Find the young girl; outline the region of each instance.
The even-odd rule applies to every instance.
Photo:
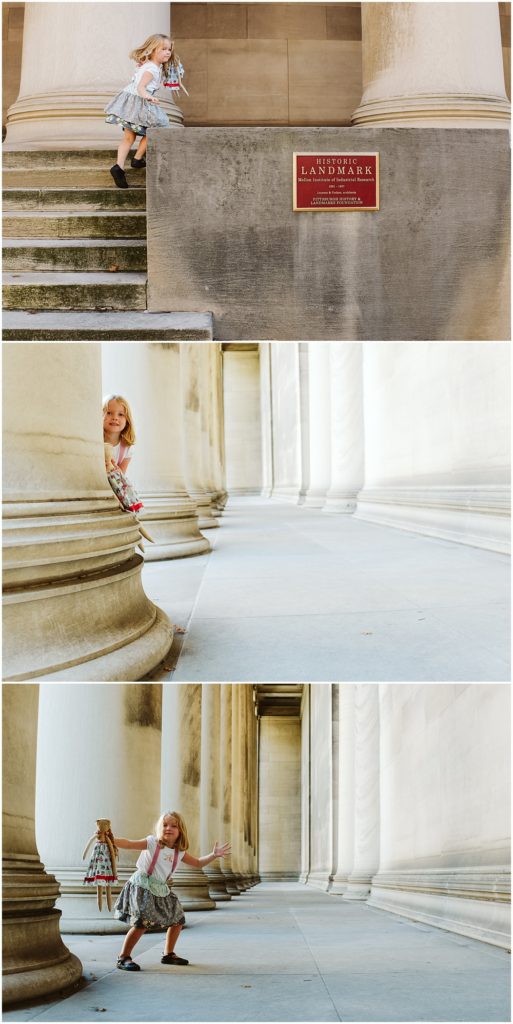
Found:
[[[128,401],[122,395],[108,395],[103,402],[103,428],[104,442],[113,445],[113,457],[116,464],[123,473],[125,473],[133,453],[136,438],[132,415]]]
[[[179,90],[184,70],[174,50],[174,44],[166,35],[154,34],[147,39],[145,43],[130,54],[130,58],[136,61],[138,66],[131,81],[111,102],[105,109],[107,123],[119,123],[124,130],[124,137],[117,151],[117,163],[109,170],[117,186],[123,188],[129,188],[124,171],[124,163],[136,136],[140,136],[141,140],[131,161],[131,167],[138,169],[145,166],[144,155],[147,143],[146,132],[149,127],[169,127],[168,117],[158,104],[154,94],[162,84],[166,84],[174,90]]]
[[[112,396],[104,402],[104,444],[105,466],[109,483],[120,504],[124,509],[135,513],[143,509],[143,504],[134,487],[126,477],[124,471],[130,462],[131,454],[129,440],[135,441],[135,433],[133,429],[131,412],[127,401],[120,396]],[[140,532],[148,539],[152,539],[139,523]]]
[[[132,960],[131,953],[137,942],[148,927],[163,926],[167,928],[164,953],[160,962],[167,965],[187,965],[189,960],[176,956],[174,949],[185,920],[183,909],[177,897],[168,887],[167,883],[180,862],[195,867],[202,867],[230,853],[230,844],[219,845],[215,843],[211,854],[198,858],[187,853],[189,844],[186,826],[180,814],[173,810],[162,814],[155,826],[155,833],[140,840],[114,838],[114,845],[123,849],[133,849],[143,851],[137,861],[136,871],[126,883],[115,904],[114,917],[131,924],[116,965],[120,970],[139,971],[141,967]]]

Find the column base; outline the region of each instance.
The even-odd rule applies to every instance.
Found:
[[[226,881],[220,869],[219,868],[210,870],[205,868],[205,873],[208,879],[209,891],[209,895],[214,902],[225,901],[231,900],[231,895],[227,890]]]
[[[4,508],[4,680],[9,681],[35,680],[96,681],[138,681],[164,657],[172,643],[173,629],[165,614],[150,602],[143,590],[141,579],[142,557],[133,551],[139,536],[136,519],[131,513],[123,512],[112,495],[106,500],[35,501],[31,503],[6,502]]]
[[[112,99],[112,93],[102,91],[76,94],[65,92],[41,94],[19,98],[9,109],[7,115],[7,131],[4,146],[6,150],[24,148],[47,150],[49,139],[54,149],[69,149],[117,147],[121,137],[119,125],[106,124],[104,108]],[[168,115],[171,127],[183,127],[183,114],[171,99],[159,97],[159,103]]]
[[[368,898],[371,890],[372,876],[367,879],[356,879],[354,880],[348,879],[346,890],[343,894],[343,899],[358,901],[366,901]]]
[[[510,526],[509,522],[510,492],[507,486],[447,487],[427,485],[423,487],[410,487],[406,486],[366,488],[359,492],[355,517],[382,525],[398,527],[409,531],[450,540],[504,553],[510,553]]]
[[[212,501],[210,495],[204,494],[199,494],[191,493],[191,497],[197,505],[198,524],[199,530],[220,527],[212,507]]]
[[[308,885],[326,892],[328,890],[330,883],[330,877],[328,872],[317,871],[311,871],[308,876]]]
[[[22,856],[4,858],[3,893],[3,991],[4,1007],[72,990],[77,987],[82,975],[82,964],[63,944],[59,930],[60,911],[53,907],[59,890],[55,879],[47,873],[36,857]]]
[[[510,129],[511,108],[507,99],[499,96],[485,96],[454,94],[427,94],[410,97],[401,96],[362,102],[352,116],[352,125],[388,127],[494,128]]]
[[[373,878],[369,905],[507,949],[511,948],[510,917],[510,874],[508,869],[494,866],[481,869],[464,868],[451,870],[430,870],[381,872]]]
[[[357,496],[358,490],[343,492],[327,492],[325,504],[322,511],[325,513],[338,514],[351,514],[355,511],[357,503]]]
[[[208,878],[204,872],[200,870],[188,870],[186,874],[178,871],[174,878],[172,888],[182,905],[186,911],[212,910],[216,909],[216,904],[209,894],[209,882]]]
[[[210,542],[199,531],[199,523],[196,504],[188,499],[176,499],[142,493],[142,499],[145,506],[138,517],[154,540],[154,544],[145,541],[144,553],[145,561],[152,561],[186,557],[205,553],[211,550]]]

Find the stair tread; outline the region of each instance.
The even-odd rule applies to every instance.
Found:
[[[94,192],[95,193],[104,192],[111,193],[111,188],[106,186],[85,186],[81,185],[49,186],[34,186],[25,187],[21,186],[7,186],[2,189],[4,193],[16,192],[31,193],[37,193],[41,192],[50,193],[75,192],[78,194]],[[124,194],[131,191],[130,187],[128,190],[120,190],[120,194]],[[145,189],[138,187],[137,192],[139,193]]]
[[[110,210],[106,211],[99,210],[95,211],[51,211],[45,210],[23,211],[5,211],[4,217],[21,220],[30,218],[49,219],[61,218],[65,221],[71,217],[76,218],[113,218],[111,217],[124,218],[128,213],[131,217],[146,218],[146,211],[136,210],[131,211],[124,209],[114,211]]]
[[[21,310],[18,311],[4,311],[3,316],[3,324],[5,335],[17,331],[30,337],[37,332],[67,332],[82,331],[97,336],[115,331],[117,340],[122,339],[124,333],[133,339],[137,332],[178,332],[187,340],[187,334],[198,335],[209,339],[213,339],[213,317],[211,313],[172,312],[166,313],[153,313],[146,311],[102,311],[101,313],[85,310],[75,312],[54,310],[29,312]]]
[[[99,238],[55,239],[27,238],[4,238],[2,242],[3,249],[14,248],[110,248],[124,247],[129,248],[136,247],[146,250],[146,240],[138,238],[104,239]]]
[[[81,273],[71,272],[49,272],[35,272],[3,273],[3,284],[51,285],[74,284],[88,285],[107,284],[111,285],[121,276],[123,284],[144,284],[148,276],[143,272],[124,271],[108,272],[85,272]]]

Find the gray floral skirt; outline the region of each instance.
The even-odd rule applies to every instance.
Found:
[[[146,135],[147,128],[160,127],[169,127],[169,121],[167,116],[160,106],[151,103],[140,96],[123,90],[111,101],[105,109],[107,123],[118,123],[123,127],[127,128],[142,136]]]
[[[185,924],[185,918],[183,908],[177,896],[171,891],[165,896],[157,896],[147,889],[136,884],[132,878],[127,881],[117,899],[114,908],[114,917],[138,928],[167,928],[174,925]]]

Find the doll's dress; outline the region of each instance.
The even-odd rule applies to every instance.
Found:
[[[134,487],[119,468],[113,469],[107,471],[107,476],[110,486],[124,509],[128,511],[136,512],[143,508],[143,504]]]
[[[133,131],[137,136],[145,136],[147,128],[160,127],[169,127],[169,120],[163,109],[138,94],[137,89],[141,78],[149,70],[153,76],[145,88],[152,96],[162,84],[162,71],[160,66],[151,61],[146,61],[137,68],[130,83],[109,103],[105,109],[107,123],[118,124]]]
[[[100,842],[96,842],[94,846],[93,851],[84,880],[84,884],[88,883],[95,884],[103,883],[108,884],[117,881],[117,877],[111,861],[110,851],[107,843]]]

